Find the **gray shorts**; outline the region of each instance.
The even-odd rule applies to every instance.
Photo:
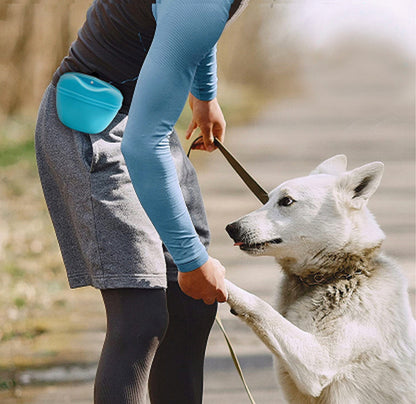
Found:
[[[57,115],[55,103],[56,91],[52,83],[45,92],[39,111],[35,139],[38,168],[44,194],[59,244],[71,289],[89,285],[100,289],[117,288],[165,288],[168,280],[177,280],[177,269],[135,194],[120,148],[121,141],[127,120],[127,115],[119,113],[106,130],[98,134],[91,135],[72,130],[62,124]],[[198,235],[205,246],[209,245],[209,233],[205,211],[195,171],[180,144],[177,134],[173,132],[170,137],[170,144],[184,198]]]

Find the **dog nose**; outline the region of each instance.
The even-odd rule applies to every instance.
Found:
[[[240,233],[240,227],[237,222],[233,222],[235,223],[228,224],[225,229],[229,235],[235,242],[239,241]]]

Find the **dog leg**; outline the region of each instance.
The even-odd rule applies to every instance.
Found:
[[[311,334],[303,331],[288,321],[268,304],[256,296],[238,287],[230,282],[226,281],[228,296],[227,302],[234,313],[247,323],[272,352],[280,358],[299,389],[303,393],[317,398],[321,393],[323,388],[329,384],[337,372],[334,366],[334,358],[330,357],[329,351]]]

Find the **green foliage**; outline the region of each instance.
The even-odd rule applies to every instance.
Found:
[[[4,265],[3,266],[3,271],[15,279],[20,279],[24,277],[25,276],[25,272],[24,269],[12,262]]]
[[[26,119],[19,117],[7,119],[0,128],[0,167],[5,167],[13,165],[23,161],[34,163],[35,162],[34,141],[34,124],[33,119]]]
[[[0,390],[12,390],[16,388],[17,387],[17,383],[15,379],[7,378],[9,379],[0,379]]]
[[[18,163],[19,161],[26,160],[32,161],[35,151],[35,147],[33,139],[28,139],[19,144],[8,145],[0,149],[0,167],[4,167],[12,165]]]
[[[19,162],[23,160],[32,161],[34,156],[34,143],[33,139],[28,139],[17,144],[3,146],[0,150],[0,167],[10,166]]]
[[[20,331],[16,330],[13,330],[9,332],[5,333],[1,336],[0,341],[3,342],[9,341],[15,339],[13,338],[33,339],[43,334],[48,331],[45,328],[36,326],[38,327],[28,328]]]

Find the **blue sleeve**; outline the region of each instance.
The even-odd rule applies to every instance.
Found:
[[[217,94],[217,75],[216,50],[216,45],[214,45],[201,61],[198,66],[196,71],[192,85],[191,92],[194,96],[200,100],[205,101],[209,101],[215,98]]]
[[[196,269],[208,260],[208,254],[196,233],[188,212],[180,189],[176,171],[169,147],[169,137],[187,99],[198,66],[216,44],[226,24],[232,0],[160,0],[157,5],[157,27],[153,41],[140,73],[130,109],[129,117],[121,147],[134,188],[142,205],[181,272],[187,272]]]

